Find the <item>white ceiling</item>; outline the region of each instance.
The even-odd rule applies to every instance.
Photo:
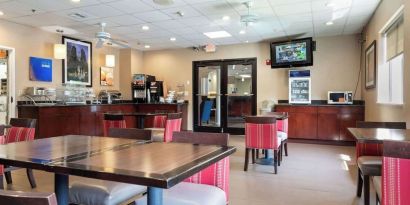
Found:
[[[254,4],[250,13],[258,15],[258,22],[248,27],[246,34],[238,34],[244,27],[240,22],[240,15],[247,14],[247,9],[242,3],[248,0],[174,0],[175,4],[168,6],[155,5],[152,0],[81,0],[78,4],[69,0],[0,0],[0,10],[5,13],[0,18],[10,21],[36,27],[57,25],[71,28],[80,32],[74,36],[81,39],[90,40],[99,29],[98,22],[107,22],[106,30],[111,33],[113,37],[128,41],[133,48],[144,49],[144,44],[149,44],[152,50],[196,46],[211,43],[218,45],[234,44],[270,40],[286,37],[314,37],[355,34],[361,32],[362,28],[367,22],[379,4],[380,0],[253,0]],[[219,31],[224,30],[230,33],[233,37],[218,39],[210,39],[202,33],[206,32]],[[87,18],[79,20],[67,15],[77,13],[87,16]],[[339,13],[332,26],[326,26],[326,22],[330,21]],[[144,25],[148,25],[151,29],[145,32],[140,28]],[[179,11],[183,12],[185,17],[180,17],[175,13]],[[327,3],[337,3],[338,7],[330,7]],[[227,14],[231,20],[225,21],[221,19]],[[170,42],[170,37],[176,37],[176,42]],[[348,1],[350,5],[343,5]],[[32,9],[36,10],[33,14]]]

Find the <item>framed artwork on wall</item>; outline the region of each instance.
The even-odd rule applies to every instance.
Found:
[[[92,42],[83,41],[76,39],[63,36],[63,42],[66,46],[67,51],[66,57],[63,61],[63,83],[68,83],[72,84],[85,85],[92,88]]]
[[[365,54],[365,85],[366,89],[376,88],[376,77],[377,63],[377,59],[376,40],[371,43],[371,45],[366,49]]]
[[[100,74],[100,84],[103,86],[113,86],[114,84],[114,69],[110,67],[101,67]]]
[[[49,59],[34,57],[30,57],[29,60],[29,78],[31,81],[35,81],[52,82],[52,61],[53,60]]]

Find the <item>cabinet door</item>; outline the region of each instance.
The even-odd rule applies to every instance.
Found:
[[[321,113],[319,114],[318,115],[318,139],[323,140],[333,140],[338,141],[340,137],[340,123],[339,119],[338,114],[329,114]]]
[[[59,136],[68,135],[72,135],[70,134],[76,135],[80,134],[80,113],[78,108],[46,108],[40,109],[39,126],[39,138],[45,138]]]
[[[340,124],[341,122],[340,131],[340,140],[343,141],[355,141],[355,139],[347,129],[347,128],[352,127],[356,127],[356,122],[358,121],[362,121],[364,120],[364,116],[361,112],[360,114],[354,113],[343,113],[341,114],[340,115]]]
[[[289,129],[293,129],[292,138],[305,139],[317,139],[317,113],[292,113],[289,115],[291,115],[293,119],[289,122]]]

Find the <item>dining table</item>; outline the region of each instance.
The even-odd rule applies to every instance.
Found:
[[[137,123],[136,127],[139,129],[144,129],[145,127],[145,118],[152,116],[157,116],[166,115],[169,113],[164,113],[146,112],[130,112],[128,113],[108,113],[106,114],[114,115],[131,116],[136,118],[137,119]]]
[[[410,129],[396,129],[376,128],[348,128],[349,132],[353,135],[358,143],[374,144],[378,144],[383,143],[383,140],[404,141],[410,141]]]
[[[236,147],[228,146],[201,145],[182,143],[169,143],[95,136],[71,135],[62,136],[0,145],[0,164],[33,169],[54,173],[55,182],[54,187],[59,205],[67,205],[69,201],[69,176],[71,175],[147,186],[147,193],[148,205],[163,205],[163,189],[168,189],[212,164],[230,155],[236,151]]]

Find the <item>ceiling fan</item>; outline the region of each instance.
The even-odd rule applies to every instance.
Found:
[[[259,20],[259,18],[256,14],[252,14],[250,11],[253,5],[253,1],[247,1],[242,3],[247,9],[247,14],[241,15],[240,18],[240,22],[246,27],[255,23]]]
[[[100,31],[95,34],[95,38],[97,39],[96,48],[101,48],[105,45],[115,45],[124,48],[129,48],[128,42],[122,40],[116,39],[111,38],[111,34],[107,32],[105,32],[106,23],[102,22],[100,24],[101,27],[101,31]]]

